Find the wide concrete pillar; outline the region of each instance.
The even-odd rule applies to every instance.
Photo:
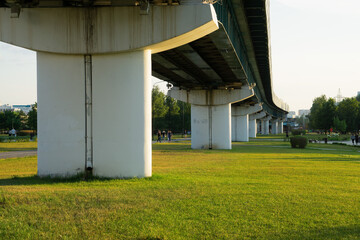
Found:
[[[272,134],[278,134],[278,120],[276,120],[278,119],[274,120],[271,122],[272,126],[271,128],[272,130]]]
[[[242,86],[241,89],[225,90],[216,89],[210,90],[192,90],[186,91],[175,87],[168,91],[168,95],[178,100],[190,103],[192,104],[191,110],[192,148],[195,149],[231,149],[231,103],[236,103],[251,97],[255,94],[252,88],[248,86]]]
[[[233,119],[232,126],[232,140],[235,141],[239,141],[248,142],[249,140],[249,115],[252,114],[256,113],[262,110],[262,106],[260,104],[256,104],[254,105],[233,105],[232,108],[232,121]]]
[[[94,175],[105,177],[147,177],[151,175],[151,52],[148,50],[125,53],[87,56],[81,55],[63,55],[37,52],[38,92],[38,176],[69,176],[84,172],[85,166],[92,167]]]
[[[192,132],[191,147],[194,149],[231,149],[231,108],[230,104],[221,105],[213,106],[206,106],[196,105],[192,104],[191,107],[191,134]]]
[[[255,138],[257,133],[257,126],[256,119],[249,119],[249,137],[251,138]]]
[[[283,122],[281,119],[278,124],[278,134],[282,134],[283,132]]]
[[[264,120],[264,125],[263,134],[265,135],[269,135],[269,120]]]
[[[78,55],[64,55],[52,54],[37,52],[37,95],[38,111],[37,115],[38,123],[38,176],[45,176],[51,175],[56,176],[61,176],[74,175],[83,172],[85,168],[85,109],[84,105],[85,99],[85,85],[84,56]]]
[[[261,122],[261,134],[265,135],[266,134],[265,131],[265,120],[262,119]]]
[[[247,115],[243,115],[235,116],[231,119],[233,119],[232,124],[232,133],[235,135],[231,137],[233,141],[245,142],[249,141],[249,115],[245,114]]]
[[[151,81],[151,51],[138,51],[126,53],[94,56],[93,61],[93,121],[94,167],[93,173],[98,176],[117,177],[147,177],[151,176],[152,159],[151,152],[151,90],[152,86]]]

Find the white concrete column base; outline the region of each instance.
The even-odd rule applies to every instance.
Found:
[[[271,127],[272,131],[272,134],[278,134],[278,121],[276,120],[274,121],[272,121],[272,129]]]
[[[151,51],[137,51],[127,53],[103,55],[97,55],[93,57],[93,102],[94,166],[93,174],[97,176],[116,178],[141,177],[150,177],[152,172],[151,139]]]
[[[92,129],[93,174],[97,176],[114,178],[151,177],[151,51],[138,51],[120,54],[92,55],[92,113],[91,117]],[[85,137],[86,133],[85,102],[85,61],[83,55],[63,55],[44,53],[38,53],[37,57],[38,87],[38,176],[71,176],[85,171]]]
[[[231,108],[230,104],[225,104],[227,105],[209,106],[191,105],[191,135],[192,133],[191,145],[192,149],[231,149]]]
[[[278,133],[281,134],[283,133],[283,121],[279,121],[278,128]]]
[[[269,120],[265,120],[264,123],[264,127],[263,134],[265,135],[269,135]]]
[[[252,121],[250,118],[249,123],[249,137],[252,138],[256,138],[257,128],[256,119],[252,119]]]
[[[84,56],[80,55],[60,55],[37,52],[37,72],[38,134],[38,176],[59,176],[63,177],[76,175],[85,171],[85,83]]]
[[[234,126],[232,126],[232,135],[235,135],[233,136],[232,137],[233,141],[240,142],[248,142],[249,140],[249,115],[237,115],[239,116],[234,116],[232,117]]]

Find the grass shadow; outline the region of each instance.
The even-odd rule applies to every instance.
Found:
[[[163,178],[158,175],[153,175],[152,177],[144,178],[108,178],[92,176],[85,177],[85,174],[80,174],[72,177],[54,177],[56,178],[48,177],[40,177],[36,175],[23,177],[15,176],[11,178],[0,179],[0,186],[12,186],[35,185],[43,185],[56,184],[71,183],[90,182],[99,181],[104,182],[116,180],[122,180],[127,181],[132,180],[132,181],[136,180],[155,181]]]

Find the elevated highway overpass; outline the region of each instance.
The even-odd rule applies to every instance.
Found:
[[[281,120],[288,110],[288,106],[276,97],[272,89],[270,39],[267,1],[263,0],[224,0],[220,1],[186,0],[155,0],[151,1],[133,0],[0,0],[0,40],[8,43],[37,51],[38,93],[38,172],[39,176],[56,175],[74,175],[87,169],[97,176],[114,177],[142,177],[151,176],[151,75],[172,83],[174,87],[168,93],[178,99],[192,104],[192,148],[214,148],[231,149],[231,140],[244,141],[256,134],[256,119],[260,120],[263,133],[268,133],[271,119],[273,132],[282,131]]]

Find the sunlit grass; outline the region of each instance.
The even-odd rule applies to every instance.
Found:
[[[36,150],[37,148],[37,142],[33,141],[35,142],[20,142],[4,143],[0,143],[0,152],[9,151],[29,150]]]
[[[153,177],[148,179],[114,180],[102,180],[96,179],[83,182],[82,178],[63,180],[40,179],[34,176],[36,172],[36,157],[0,160],[0,239],[360,239],[360,156],[357,148],[342,146],[311,144],[305,149],[291,149],[288,142],[257,142],[255,143],[235,143],[232,150],[191,150],[190,143],[165,143],[153,145]]]

